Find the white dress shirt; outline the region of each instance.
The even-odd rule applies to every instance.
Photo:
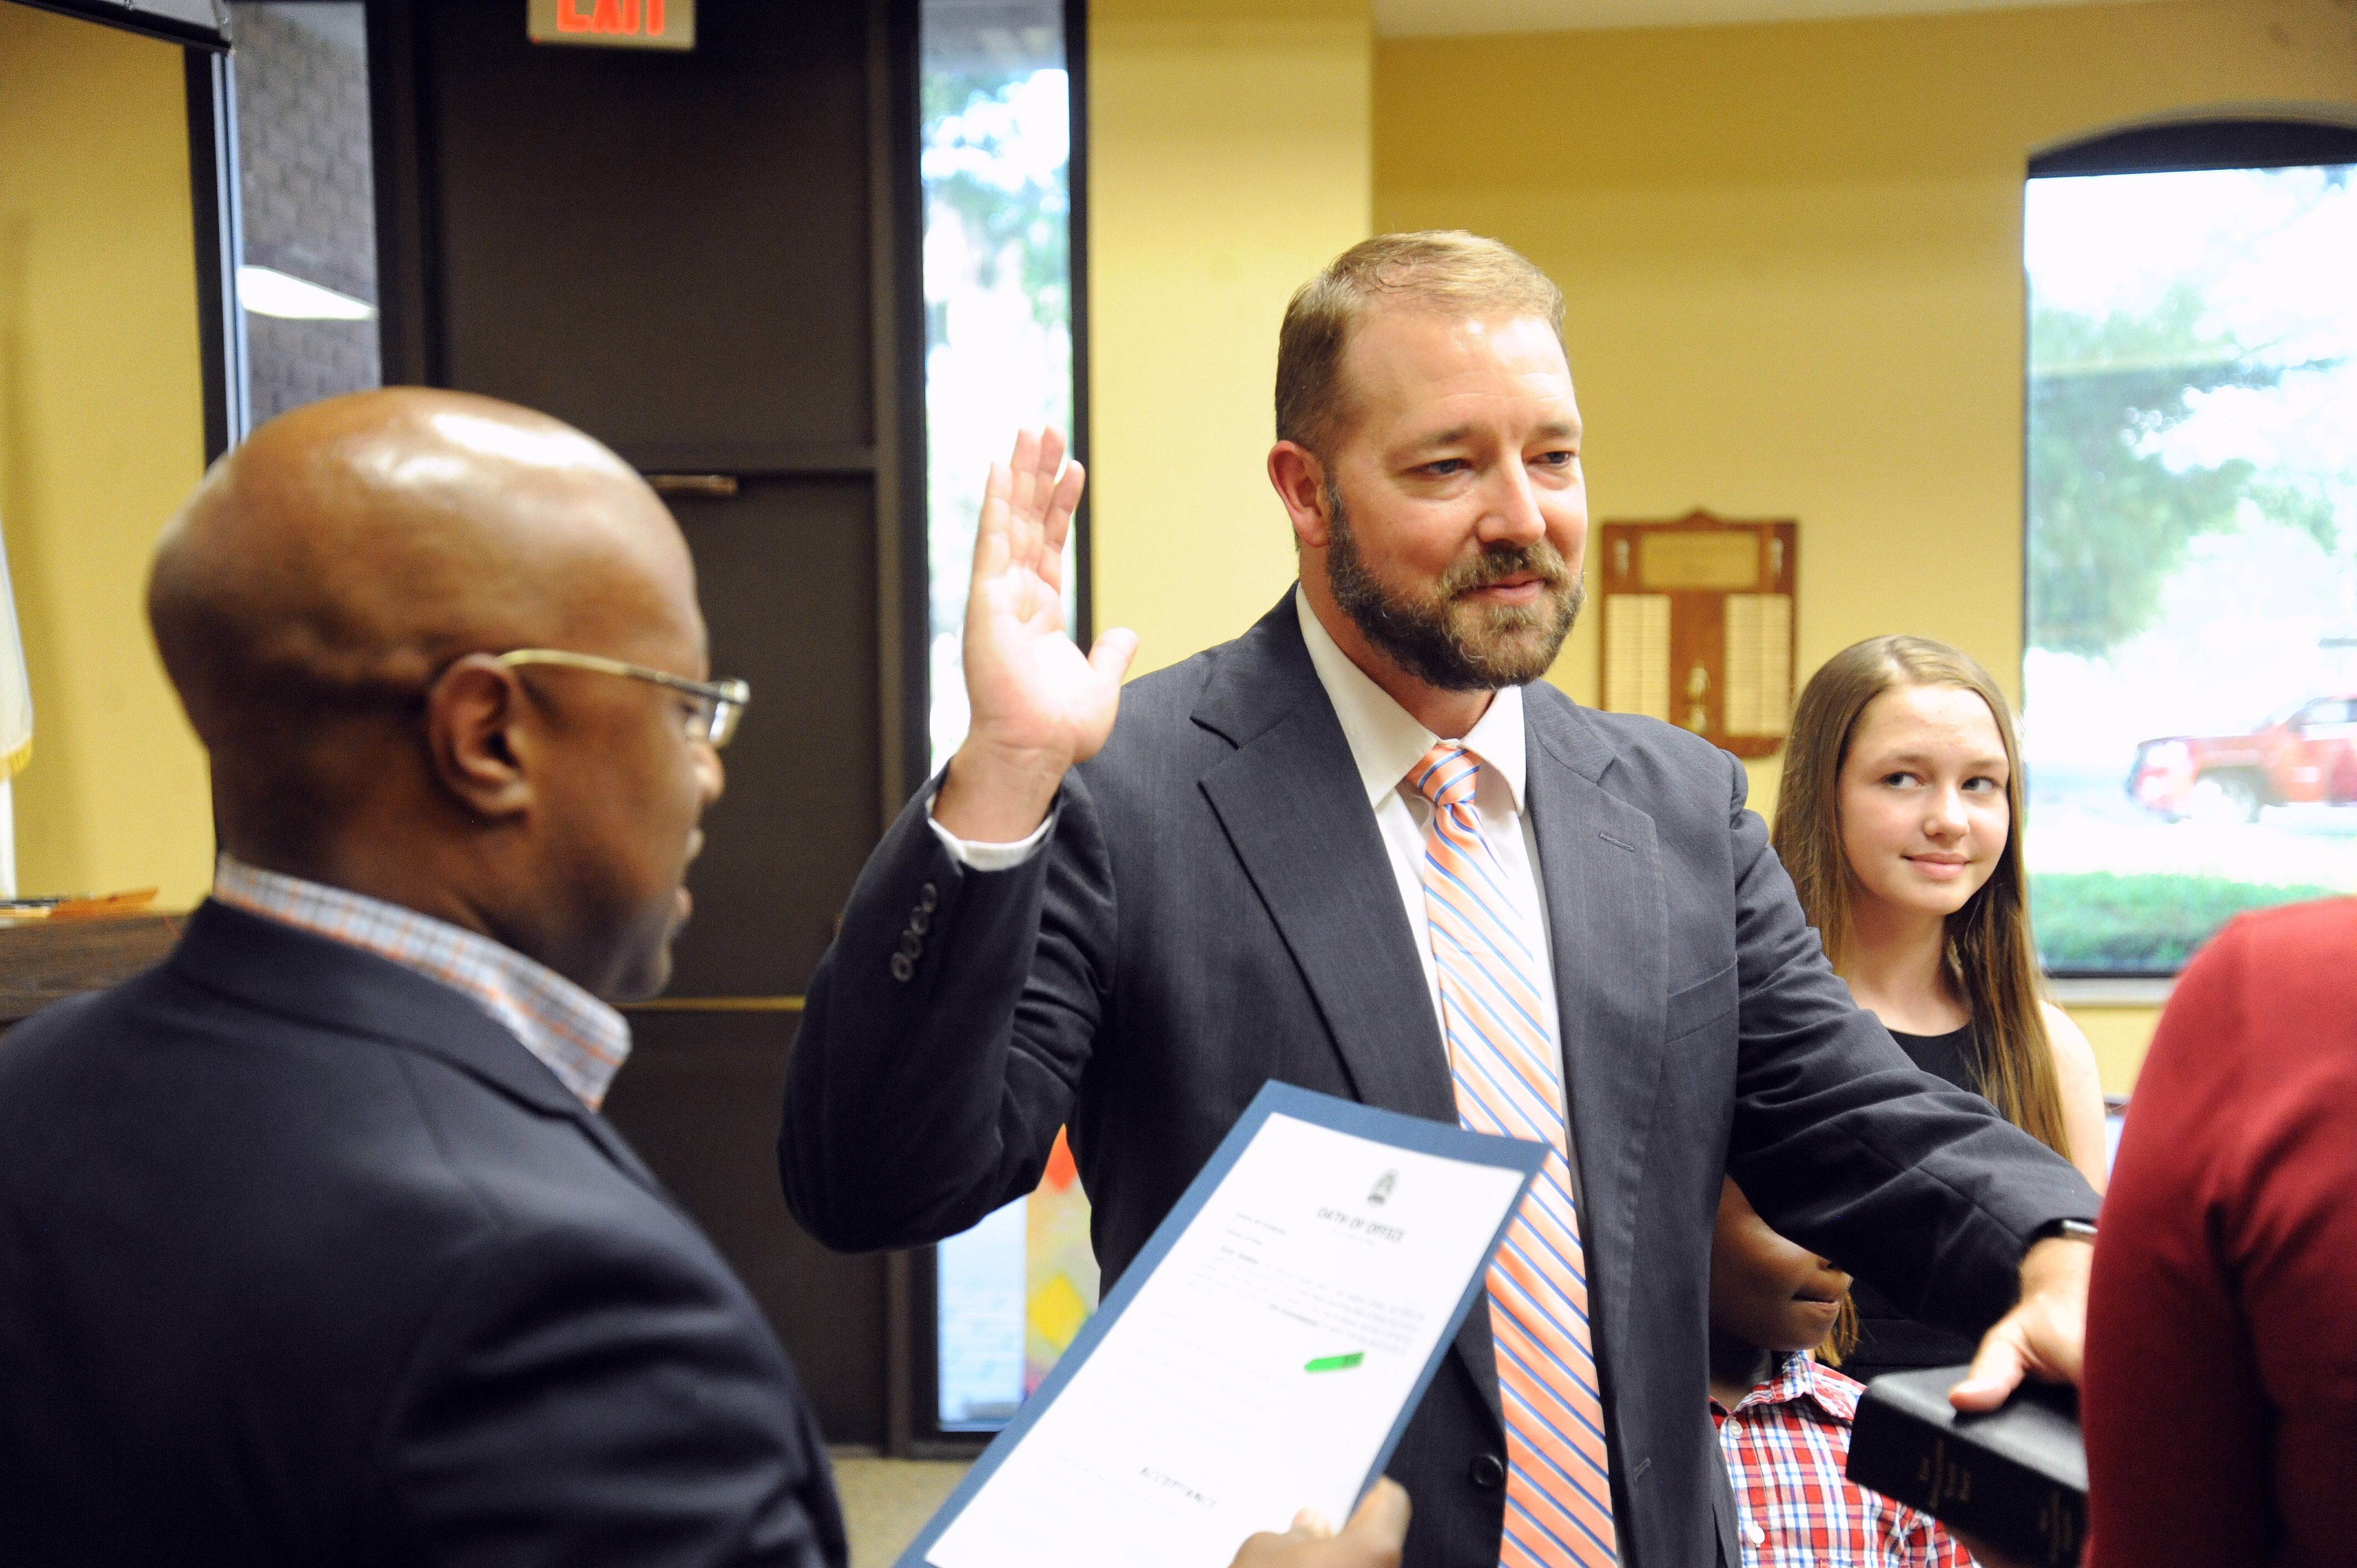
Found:
[[[1297,585],[1294,603],[1311,661],[1342,729],[1389,859],[1437,1020],[1440,1015],[1438,983],[1421,872],[1431,805],[1406,783],[1407,775],[1438,739],[1357,667],[1332,639]],[[1474,800],[1483,834],[1501,865],[1505,886],[1515,908],[1500,915],[1519,926],[1540,972],[1528,976],[1541,1001],[1542,1022],[1561,1050],[1557,1004],[1534,832],[1523,806],[1526,774],[1523,692],[1512,686],[1501,689],[1461,743],[1482,761]],[[934,822],[931,827],[953,856],[974,870],[997,871],[1024,863],[1046,841],[1048,822],[1016,844],[980,843],[961,840]]]

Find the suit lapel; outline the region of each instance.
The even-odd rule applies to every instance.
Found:
[[[1308,658],[1289,595],[1222,660],[1193,715],[1238,748],[1206,772],[1201,787],[1308,983],[1361,1101],[1435,1121],[1458,1120],[1446,1054],[1394,875],[1339,722]],[[1657,1085],[1665,982],[1666,908],[1652,818],[1599,787],[1615,754],[1566,697],[1535,683],[1524,700],[1530,759],[1525,786],[1546,902],[1587,1267],[1603,1305],[1599,1348],[1630,1343],[1628,1281],[1636,1266],[1638,1188]],[[1501,1408],[1487,1311],[1475,1310],[1459,1331],[1456,1348],[1494,1418]]]
[[[1361,1101],[1431,1120],[1455,1122],[1456,1111],[1445,1051],[1396,881],[1339,721],[1309,660],[1289,595],[1224,657],[1196,708],[1195,719],[1236,744],[1237,750],[1207,771],[1200,785],[1312,993]]]
[[[1567,1101],[1588,1274],[1604,1306],[1598,1356],[1630,1342],[1628,1282],[1641,1264],[1636,1230],[1640,1182],[1658,1084],[1665,989],[1666,907],[1653,822],[1648,814],[1599,787],[1613,754],[1571,703],[1550,689],[1534,685],[1526,720],[1532,743],[1525,806],[1532,812],[1550,923],[1550,943],[1561,1022]]]
[[[615,1165],[641,1187],[684,1214],[684,1210],[612,1125],[602,1114],[593,1112],[576,1101],[573,1114],[587,1134]]]

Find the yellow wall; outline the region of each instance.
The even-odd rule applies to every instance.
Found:
[[[184,908],[199,897],[210,875],[210,807],[203,757],[154,656],[142,608],[146,558],[158,530],[202,471],[202,405],[181,50],[95,25],[0,3],[0,506],[37,709],[34,760],[16,781],[19,886],[27,894],[161,885],[166,902]]]
[[[1134,628],[1143,638],[1137,672],[1168,664],[1238,634],[1274,603],[1295,575],[1289,528],[1261,467],[1272,439],[1275,331],[1289,294],[1332,256],[1369,233],[1372,194],[1370,103],[1372,39],[1368,0],[1096,0],[1090,19],[1090,242],[1093,588],[1096,624]]]
[[[1506,239],[1548,271],[1569,296],[1568,343],[1590,435],[1586,453],[1597,520],[1674,518],[1700,504],[1728,517],[1799,519],[1801,672],[1860,638],[1905,629],[1970,650],[2018,694],[2021,585],[2021,178],[2037,147],[2156,113],[2265,102],[2357,105],[2357,16],[2335,0],[2177,0],[1843,21],[1381,42],[1375,70],[1375,220],[1381,230],[1460,226]],[[2114,1090],[2126,1090],[2155,1016],[2150,1008],[2083,1009]],[[1568,647],[1554,678],[1583,702],[1598,696],[1597,623],[1591,615]],[[1779,766],[1753,765],[1755,804],[1771,811]]]
[[[2110,1094],[2126,1094],[2131,1090],[2152,1038],[2161,1011],[2158,1006],[2115,1004],[2085,1004],[2070,1003],[2065,1009],[2083,1031],[2094,1054],[2104,1090]]]

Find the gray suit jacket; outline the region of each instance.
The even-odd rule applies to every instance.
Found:
[[[903,1246],[949,1236],[1037,1184],[1058,1128],[1069,1122],[1107,1282],[1125,1267],[1261,1084],[1271,1078],[1438,1121],[1457,1117],[1444,1047],[1394,879],[1340,725],[1309,661],[1289,596],[1242,639],[1130,684],[1108,746],[1067,778],[1048,851],[1007,872],[973,873],[947,854],[914,800],[869,861],[813,984],[790,1075],[779,1156],[789,1203],[815,1236],[845,1250]],[[1915,1070],[1828,968],[1728,755],[1660,722],[1584,710],[1544,683],[1527,690],[1528,784],[1548,913],[1622,1560],[1641,1566],[1735,1562],[1731,1502],[1706,1408],[1707,1273],[1721,1174],[1731,1172],[1776,1229],[1879,1283],[1910,1313],[1976,1331],[2011,1305],[2019,1255],[2045,1222],[2094,1216],[2096,1197],[2070,1166],[1970,1096]],[[1390,1466],[1414,1497],[1408,1562],[1419,1568],[1494,1568],[1502,1513],[1499,1398],[1488,1321],[1474,1312]]]

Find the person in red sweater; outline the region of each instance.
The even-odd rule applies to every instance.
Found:
[[[2091,1470],[2092,1568],[2347,1563],[2357,1550],[2357,899],[2339,899],[2247,915],[2232,923],[2182,974],[2137,1084],[2102,1215],[2087,1326],[2083,1418]]]

